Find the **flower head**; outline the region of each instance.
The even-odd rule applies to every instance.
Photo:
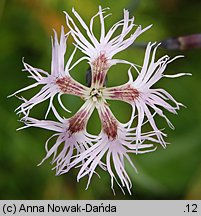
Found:
[[[129,155],[150,152],[156,149],[154,144],[160,143],[165,147],[165,142],[163,139],[164,133],[160,131],[156,125],[154,118],[155,112],[163,117],[171,124],[163,113],[163,108],[175,114],[182,104],[178,103],[169,93],[162,89],[155,89],[151,87],[163,77],[167,64],[175,59],[170,60],[168,56],[161,57],[159,60],[155,61],[156,46],[151,57],[151,49],[155,44],[149,43],[146,50],[144,62],[141,71],[137,70],[138,76],[134,79],[130,69],[129,72],[129,80],[125,85],[107,88],[105,84],[106,75],[111,66],[118,63],[126,63],[137,69],[133,63],[118,59],[113,59],[114,55],[130,46],[139,35],[150,27],[150,26],[142,30],[140,26],[135,30],[133,34],[130,34],[135,26],[134,22],[134,18],[129,18],[128,10],[124,10],[124,18],[112,26],[106,34],[104,16],[106,9],[99,8],[99,12],[90,20],[90,27],[88,27],[77,12],[73,8],[73,13],[86,32],[87,37],[82,33],[68,13],[66,13],[67,26],[70,28],[70,32],[65,35],[63,27],[61,31],[60,43],[55,32],[52,42],[52,56],[51,73],[33,67],[24,62],[25,70],[29,72],[36,83],[17,91],[16,94],[43,84],[42,90],[30,99],[20,98],[24,101],[18,108],[18,112],[25,115],[22,120],[27,127],[33,126],[57,132],[51,136],[46,143],[46,156],[42,162],[48,158],[53,157],[52,161],[55,165],[57,175],[64,174],[74,167],[80,167],[77,178],[78,180],[87,175],[89,176],[88,182],[88,186],[94,173],[96,173],[96,167],[99,166],[108,172],[111,178],[111,185],[113,190],[114,179],[124,192],[124,186],[131,194],[131,188],[132,184],[124,165],[126,159],[135,170],[135,167]],[[81,108],[70,118],[61,118],[53,103],[54,96],[58,94],[58,99],[61,106],[66,110],[60,98],[61,94],[71,94],[80,97],[84,102]],[[108,99],[121,100],[132,105],[133,111],[132,116],[128,122],[124,124],[120,123],[113,114],[107,102]],[[73,79],[69,72],[73,68],[86,58],[90,64],[91,74],[91,81],[89,87],[84,86]],[[51,109],[59,122],[48,120],[38,120],[30,117],[29,112],[36,105],[48,99],[50,102],[47,114]],[[101,132],[96,136],[86,131],[87,123],[92,113],[97,108],[102,127]],[[66,40],[69,34],[73,36],[76,47],[64,67],[64,56],[66,52]],[[97,39],[93,32],[93,25],[95,17],[99,17],[101,26],[100,38]],[[85,55],[71,66],[77,46]],[[153,130],[149,132],[142,132],[142,126],[148,122]],[[52,138],[56,138],[55,143],[49,148],[49,143]],[[132,122],[137,119],[137,127],[132,126]],[[170,105],[166,100],[171,100],[176,106]],[[121,28],[121,32],[117,34],[117,28]],[[172,77],[177,77],[185,74],[179,74]]]

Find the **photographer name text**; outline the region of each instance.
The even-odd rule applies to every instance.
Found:
[[[27,205],[22,203],[22,204],[17,205],[15,204],[4,204],[3,207],[3,212],[4,214],[11,213],[15,214],[16,213],[46,213],[44,212],[51,213],[73,213],[91,212],[104,213],[104,212],[108,213],[113,212],[117,212],[117,210],[116,206],[109,204],[100,203],[100,205],[95,205],[88,203],[86,203],[82,205],[78,204],[70,205],[57,205],[53,204],[41,205]]]

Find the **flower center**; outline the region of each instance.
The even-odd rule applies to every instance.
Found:
[[[94,102],[98,101],[98,99],[102,98],[102,91],[101,90],[96,88],[92,88],[91,93],[90,91],[90,96]]]

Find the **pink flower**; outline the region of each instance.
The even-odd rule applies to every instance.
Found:
[[[163,139],[164,133],[157,127],[153,115],[158,114],[166,119],[171,128],[173,126],[163,113],[163,109],[167,110],[175,114],[182,104],[177,102],[170,94],[163,89],[155,89],[151,87],[164,76],[164,72],[168,63],[179,57],[170,60],[168,56],[161,57],[159,60],[155,61],[156,46],[151,57],[151,49],[155,44],[149,43],[146,50],[144,62],[141,71],[138,71],[134,63],[119,59],[112,58],[118,53],[124,50],[130,46],[140,34],[147,30],[150,26],[142,30],[140,26],[131,34],[135,26],[134,22],[134,18],[129,18],[128,10],[124,10],[124,18],[113,25],[106,34],[104,21],[107,16],[104,17],[106,10],[99,7],[99,12],[91,19],[89,28],[86,24],[73,8],[73,13],[86,32],[87,36],[86,38],[70,16],[66,13],[67,26],[71,29],[67,35],[62,27],[59,43],[56,32],[52,45],[52,58],[51,73],[33,67],[23,62],[25,67],[25,71],[28,71],[36,83],[22,89],[14,93],[14,95],[33,88],[39,85],[43,86],[41,90],[34,96],[28,100],[22,97],[23,103],[17,108],[18,112],[26,115],[21,119],[25,124],[24,128],[32,126],[42,128],[56,132],[46,141],[46,156],[42,162],[50,157],[53,157],[52,161],[55,165],[57,175],[64,174],[74,167],[80,167],[77,178],[78,182],[82,177],[88,175],[88,186],[94,173],[96,173],[96,167],[99,166],[108,172],[111,178],[111,186],[113,190],[114,179],[121,188],[124,193],[124,187],[131,193],[132,184],[124,165],[126,159],[135,170],[136,169],[129,155],[151,152],[156,149],[155,144],[159,143],[164,147],[167,145]],[[104,86],[107,73],[111,66],[119,63],[124,63],[128,64],[138,72],[138,77],[134,80],[130,69],[128,72],[129,76],[129,80],[125,85],[108,88]],[[60,96],[63,94],[71,94],[80,97],[84,102],[83,106],[70,118],[61,118],[53,104],[53,99],[57,94],[59,103],[63,109],[67,110],[61,101]],[[128,122],[124,124],[120,123],[112,113],[107,102],[108,99],[117,100],[121,100],[132,105],[133,111],[132,116]],[[83,86],[72,78],[69,71],[86,58],[91,68],[91,83],[90,87]],[[46,100],[50,100],[46,116],[51,109],[58,121],[44,120],[39,120],[29,117],[30,111],[34,106]],[[76,47],[64,67],[64,56],[66,52],[66,41],[69,34],[72,35],[75,41],[75,46],[83,52],[84,56],[71,65],[76,49]],[[86,129],[88,120],[95,109],[97,109],[101,122],[102,128],[100,134],[96,136],[88,133]],[[93,32],[94,19],[99,16],[101,27],[100,38],[97,39]],[[149,122],[153,130],[149,132],[142,132],[143,125]],[[55,142],[49,149],[48,145],[51,139],[57,137]],[[132,127],[131,125],[136,118],[138,126]],[[186,74],[176,74],[168,77],[177,77]],[[175,106],[169,104],[167,100],[173,101]],[[121,32],[117,34],[118,28],[121,28]]]

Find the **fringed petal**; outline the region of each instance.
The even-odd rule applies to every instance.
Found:
[[[59,102],[64,109],[64,105],[61,102],[60,98],[61,94],[69,94],[77,96],[84,98],[86,97],[86,92],[88,92],[88,88],[79,83],[72,78],[69,73],[70,67],[71,62],[76,50],[74,50],[64,69],[64,57],[66,50],[66,43],[67,37],[64,32],[63,26],[61,30],[60,43],[56,32],[54,30],[54,39],[52,39],[52,57],[51,74],[40,69],[32,67],[32,66],[24,62],[23,58],[23,62],[25,69],[23,69],[31,75],[28,77],[33,79],[37,82],[15,92],[12,96],[16,95],[24,91],[29,90],[38,86],[44,86],[34,96],[29,99],[25,99],[24,97],[17,97],[24,102],[16,109],[17,114],[23,114],[26,116],[28,116],[32,108],[37,105],[49,99],[49,105],[45,117],[47,117],[48,113],[54,107],[53,100],[55,95],[59,94]],[[75,62],[71,68],[75,66]],[[65,110],[70,111],[66,109],[66,107]]]
[[[154,119],[154,115],[157,114],[164,118],[172,129],[175,128],[163,112],[163,109],[168,111],[174,114],[177,114],[177,112],[183,104],[176,101],[168,92],[163,89],[155,89],[151,87],[164,76],[164,72],[168,64],[174,60],[183,56],[176,57],[172,59],[166,55],[156,60],[155,59],[157,49],[160,44],[156,46],[154,42],[153,44],[149,43],[147,46],[143,65],[141,70],[138,74],[137,78],[134,81],[130,68],[128,72],[129,77],[129,81],[125,84],[121,86],[114,87],[108,88],[103,89],[103,97],[106,99],[116,100],[120,100],[128,103],[132,105],[133,111],[130,122],[131,124],[136,114],[138,117],[136,132],[136,135],[139,141],[140,141],[142,125],[147,121],[148,121],[155,132],[158,139],[162,146],[166,148],[166,144],[163,138],[167,134],[161,133],[156,124]],[[170,74],[171,78],[189,74],[180,73],[182,74],[171,75]],[[169,101],[170,101],[176,105],[169,104]],[[151,51],[155,45],[152,55]]]

